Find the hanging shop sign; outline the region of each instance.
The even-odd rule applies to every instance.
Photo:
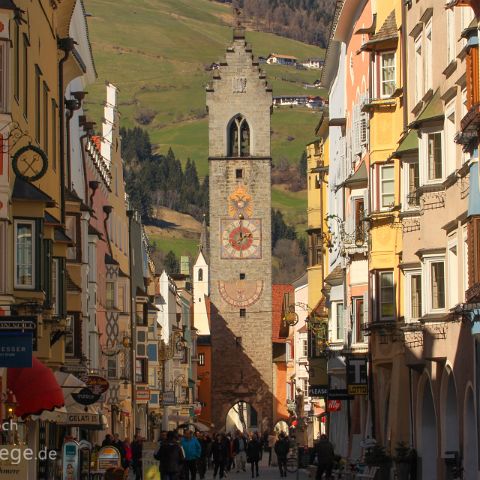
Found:
[[[32,335],[32,344],[33,352],[37,350],[37,316],[0,316],[0,335],[4,332],[24,332],[22,333],[30,332]]]
[[[32,145],[28,145],[19,149],[12,157],[12,166],[13,170],[18,177],[30,182],[38,180],[44,176],[48,168],[48,158],[45,152],[37,146]]]
[[[71,394],[72,398],[78,403],[85,406],[90,405],[95,403],[100,399],[101,395],[96,394],[92,392],[89,388],[82,388],[79,392]]]
[[[104,393],[109,389],[109,381],[104,378],[100,376],[94,375],[88,375],[81,379],[85,382],[87,388],[93,393],[100,396]]]
[[[150,389],[147,387],[137,387],[136,394],[136,401],[139,402],[149,402],[150,400]]]
[[[341,410],[341,401],[339,400],[328,400],[327,405],[327,411],[330,412],[337,412]]]
[[[347,389],[329,389],[328,394],[328,399],[331,400],[353,400],[353,396],[349,394]]]
[[[62,480],[76,480],[78,477],[79,455],[79,450],[77,442],[73,441],[68,441],[63,444],[62,469],[63,473]]]
[[[328,385],[309,385],[309,396],[312,397],[316,398],[327,397],[328,393]]]
[[[32,368],[32,354],[33,350],[32,339],[32,333],[10,332],[0,332],[0,367],[15,368]]]
[[[350,395],[368,395],[368,357],[352,357],[347,360],[346,370],[347,372],[347,388]]]

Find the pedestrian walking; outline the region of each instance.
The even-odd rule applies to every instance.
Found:
[[[160,463],[159,468],[162,480],[178,480],[180,472],[181,472],[184,460],[184,456],[183,451],[179,444],[175,434],[173,431],[169,431],[166,435],[165,440],[161,442],[161,444],[158,455]]]
[[[251,465],[251,474],[252,478],[259,476],[259,460],[261,459],[261,455],[262,445],[260,441],[257,433],[254,433],[251,440],[247,443],[247,460]]]
[[[246,469],[246,461],[247,457],[246,452],[247,444],[247,440],[243,433],[238,430],[236,433],[236,437],[233,443],[233,449],[237,471],[237,473],[242,469],[245,473]]]
[[[129,468],[132,462],[132,451],[130,441],[128,437],[124,439],[123,446],[125,453],[125,463],[124,468]]]
[[[332,472],[334,461],[334,450],[333,446],[325,434],[322,434],[319,441],[316,445],[316,450],[318,465],[317,469],[316,480],[321,480],[324,472],[327,480],[331,479]]]
[[[228,455],[227,458],[225,465],[225,475],[227,476],[231,469],[234,464],[234,463],[233,443],[230,432],[223,437],[223,441],[227,450]]]
[[[225,473],[225,467],[227,459],[229,454],[227,449],[227,445],[224,438],[219,434],[217,434],[211,448],[214,468],[213,478],[216,479],[217,473],[219,473],[219,478],[222,479]]]
[[[197,463],[197,469],[201,480],[205,478],[207,467],[207,442],[205,437],[203,433],[197,431],[196,435],[197,439],[200,444],[201,448],[201,453]]]
[[[286,470],[287,462],[287,458],[290,447],[289,442],[285,435],[285,433],[281,432],[278,439],[275,444],[274,449],[278,460],[278,464],[280,472],[281,477],[287,477],[287,468]]]
[[[185,458],[184,467],[184,480],[196,480],[197,468],[197,462],[201,455],[201,446],[199,442],[195,436],[193,436],[191,430],[185,430],[184,435],[181,441],[181,445],[184,451]]]
[[[134,439],[131,445],[132,455],[132,469],[135,476],[135,480],[142,480],[143,473],[142,472],[142,465],[143,443],[143,437],[138,433],[134,435]]]
[[[111,434],[106,434],[106,435],[103,441],[102,442],[101,446],[103,447],[107,446],[111,446],[112,444],[112,438]]]

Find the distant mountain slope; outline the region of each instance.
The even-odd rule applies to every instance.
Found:
[[[234,0],[234,4],[243,9],[244,16],[252,26],[263,31],[267,31],[300,41],[326,47],[335,4],[335,0]]]
[[[148,129],[153,143],[165,154],[171,145],[175,153],[184,163],[188,155],[195,161],[200,175],[207,174],[207,123],[205,105],[205,86],[212,74],[204,69],[213,62],[222,58],[226,46],[231,40],[231,6],[205,0],[86,0],[92,44],[99,77],[97,83],[89,88],[87,100],[88,113],[98,120],[102,116],[105,79],[114,82],[120,87],[120,108],[123,126],[131,127],[141,125]],[[286,109],[274,112],[272,128],[274,132],[272,143],[274,162],[285,156],[289,162],[298,161],[306,142],[310,140],[318,115],[307,110]],[[303,58],[323,55],[323,49],[267,33],[247,32],[247,38],[253,44],[255,55],[267,55],[272,52],[288,54]],[[305,90],[302,84],[312,82],[319,78],[320,71],[301,71],[286,67],[266,66],[267,76],[275,95],[296,93],[307,94],[320,94],[318,90]]]

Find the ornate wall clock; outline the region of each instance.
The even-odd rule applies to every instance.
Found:
[[[12,167],[16,175],[28,181],[36,181],[43,177],[47,170],[48,166],[48,160],[47,156],[43,150],[33,145],[28,145],[21,148],[12,156]]]
[[[253,214],[253,201],[251,195],[247,191],[245,185],[239,185],[235,191],[229,196],[228,203],[228,213],[230,217],[237,218],[241,215],[244,217],[251,217]]]
[[[258,301],[263,292],[264,284],[263,280],[250,281],[246,280],[238,280],[230,282],[218,281],[218,286],[219,292],[223,300],[229,304],[237,308],[243,308],[251,306]]]
[[[221,252],[221,257],[225,259],[258,259],[262,257],[261,242],[261,219],[241,219],[237,220],[221,219],[221,243],[222,247]]]

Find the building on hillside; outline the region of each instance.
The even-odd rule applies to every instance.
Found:
[[[288,382],[287,369],[289,365],[293,363],[294,357],[294,347],[291,341],[289,341],[289,327],[285,320],[285,315],[290,305],[293,301],[293,296],[294,290],[292,286],[287,284],[273,284],[272,289],[272,359],[274,394],[274,405],[273,424],[275,425],[280,421],[287,421],[289,418],[289,411],[287,407],[287,390]]]
[[[223,428],[229,410],[247,411],[261,431],[272,429],[273,407],[271,316],[272,296],[271,273],[270,122],[272,94],[264,75],[252,56],[252,48],[246,43],[243,29],[235,29],[233,42],[227,49],[224,62],[207,89],[207,103],[209,114],[210,222],[209,241],[212,359],[212,422],[217,430]]]
[[[271,53],[267,58],[266,61],[267,64],[274,64],[286,66],[296,66],[298,60],[297,57],[287,55]]]
[[[306,68],[313,69],[320,69],[322,68],[324,64],[324,60],[320,58],[310,58],[300,63]]]

